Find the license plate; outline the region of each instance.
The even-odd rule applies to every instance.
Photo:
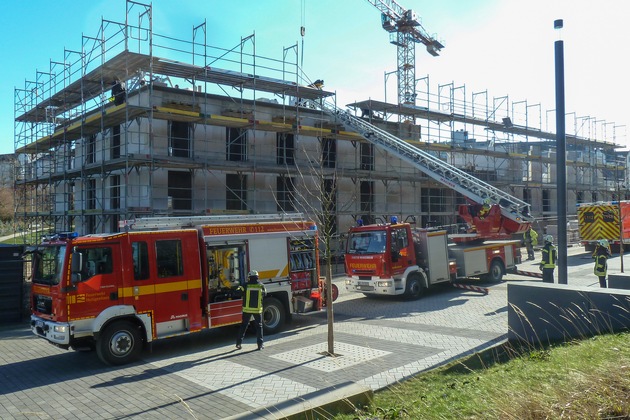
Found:
[[[374,287],[373,286],[361,285],[357,287],[359,288],[358,289],[362,291],[373,291],[374,289]]]

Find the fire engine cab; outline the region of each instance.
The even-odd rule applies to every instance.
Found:
[[[32,257],[31,325],[33,333],[64,349],[95,349],[100,359],[107,364],[118,365],[126,363],[138,357],[143,347],[156,340],[223,326],[240,323],[242,302],[237,286],[244,284],[249,270],[257,270],[266,289],[263,318],[265,333],[275,333],[294,312],[323,306],[320,290],[316,224],[303,218],[301,214],[266,215],[208,216],[173,218],[147,218],[122,223],[123,232],[110,234],[72,235],[57,235],[28,250]]]

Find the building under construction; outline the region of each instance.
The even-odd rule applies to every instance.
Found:
[[[414,216],[420,226],[457,224],[457,206],[464,198],[390,152],[380,149],[313,104],[323,100],[335,102],[335,95],[318,81],[309,79],[298,65],[297,44],[284,50],[282,59],[255,56],[255,36],[247,36],[230,49],[208,46],[205,22],[194,28],[186,40],[163,37],[152,30],[152,6],[127,1],[125,23],[103,20],[95,37],[82,36],[81,52],[67,50],[15,93],[15,148],[20,161],[16,192],[17,222],[25,229],[46,233],[72,230],[83,234],[118,231],[120,221],[149,216],[199,215],[231,212],[262,213],[300,211],[321,217],[323,207],[335,216],[328,219],[337,232],[344,232],[358,218],[377,220],[387,215]],[[555,223],[556,206],[555,134],[548,127],[548,112],[526,101],[510,102],[509,97],[491,98],[486,91],[468,94],[465,87],[449,84],[432,87],[428,77],[419,80],[413,105],[367,100],[346,105],[359,117],[454,166],[530,204],[539,228]],[[626,195],[626,159],[615,151],[619,146],[614,124],[568,113],[567,136],[568,214],[575,215],[575,203],[615,199]]]

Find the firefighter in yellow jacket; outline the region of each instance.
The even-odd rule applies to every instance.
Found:
[[[553,244],[553,235],[544,235],[544,245],[542,249],[542,259],[539,265],[539,267],[543,273],[543,282],[548,283],[554,283],[554,272],[556,265],[557,256],[557,252],[556,248]]]
[[[607,261],[611,254],[608,241],[605,239],[603,239],[598,241],[596,248],[592,255],[593,259],[595,260],[594,273],[599,279],[600,287],[605,289],[607,286],[606,282],[607,268]]]
[[[262,301],[266,292],[263,284],[259,282],[259,273],[255,270],[251,270],[248,275],[248,282],[244,286],[239,286],[237,290],[243,291],[242,300],[243,298],[242,316],[242,320],[236,344],[236,349],[241,349],[241,345],[244,338],[251,319],[253,317],[256,330],[258,350],[264,349],[263,342],[263,329],[262,318],[263,306]]]
[[[530,226],[524,234],[523,236],[523,240],[525,244],[527,250],[528,256],[528,260],[534,260],[535,258],[534,252],[534,248],[538,243],[538,235],[536,231]]]

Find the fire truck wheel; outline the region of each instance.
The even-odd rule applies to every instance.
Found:
[[[421,297],[423,290],[423,286],[420,280],[420,276],[416,274],[412,274],[407,279],[405,295],[407,299],[417,299]]]
[[[485,276],[485,280],[495,283],[501,282],[503,275],[503,265],[501,261],[496,259],[492,261],[489,272]]]
[[[339,295],[339,291],[338,287],[334,284],[332,284],[332,298],[333,302],[336,301]]]
[[[266,298],[263,303],[263,312],[262,316],[263,326],[265,334],[273,334],[279,331],[283,326],[285,322],[285,308],[279,300],[275,298]]]
[[[137,326],[128,321],[117,321],[106,327],[98,340],[96,349],[98,357],[105,363],[111,365],[122,365],[130,362],[136,359],[139,355],[142,349],[142,340]]]

